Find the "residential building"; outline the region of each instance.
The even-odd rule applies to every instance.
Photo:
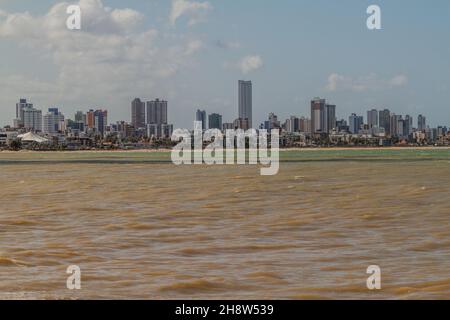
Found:
[[[140,128],[144,128],[145,126],[145,103],[138,98],[136,98],[132,101],[131,106],[131,125],[137,129]]]
[[[146,123],[149,124],[159,124],[159,125],[168,123],[168,102],[165,100],[155,99],[157,100],[149,101],[147,103],[147,119]]]
[[[23,126],[25,129],[38,132],[38,131],[42,131],[42,111],[36,109],[32,107],[27,107],[21,110],[21,111],[23,119]]]
[[[202,130],[206,130],[207,126],[206,119],[206,111],[198,109],[196,113],[196,121],[197,121],[202,123]]]
[[[217,129],[221,130],[222,128],[222,117],[220,114],[214,113],[209,115],[209,120],[208,118],[209,125],[209,129]]]
[[[380,126],[379,125],[379,115],[377,110],[376,109],[372,109],[372,110],[367,111],[367,122],[369,129]]]
[[[363,116],[359,116],[353,113],[349,118],[349,129],[350,133],[354,134],[358,134],[361,127],[364,123],[364,121]]]

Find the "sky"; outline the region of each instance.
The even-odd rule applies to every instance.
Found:
[[[223,114],[223,122],[232,122],[237,116],[237,98],[238,80],[253,80],[253,122],[260,123],[266,119],[269,112],[275,112],[282,121],[292,115],[309,117],[311,99],[318,96],[337,106],[337,117],[347,119],[352,112],[366,116],[366,110],[387,108],[398,114],[426,115],[429,125],[450,125],[450,1],[401,0],[391,1],[341,0],[197,0],[84,0],[69,2],[46,0],[0,0],[0,125],[11,125],[15,114],[15,103],[21,98],[26,98],[38,108],[44,110],[56,106],[70,119],[77,110],[105,109],[109,111],[109,123],[121,120],[130,121],[130,105],[135,96],[147,100],[158,98],[169,100],[169,120],[177,128],[192,128],[196,109]],[[81,6],[81,30],[68,30],[66,9],[71,3]],[[368,6],[373,4],[381,8],[381,30],[369,30],[366,25]]]

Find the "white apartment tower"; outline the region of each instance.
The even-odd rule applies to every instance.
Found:
[[[25,129],[32,131],[42,131],[42,111],[31,107],[27,107],[22,110],[23,116],[23,125]]]

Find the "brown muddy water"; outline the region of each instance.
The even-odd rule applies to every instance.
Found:
[[[260,177],[258,168],[253,166],[175,166],[166,160],[167,154],[0,154],[1,197],[0,206],[0,299],[176,299],[359,299],[450,299],[450,169],[449,150],[419,153],[410,151],[369,152],[335,151],[290,153],[283,155],[279,175]],[[382,290],[370,292],[366,286],[366,267],[376,264],[382,268]],[[70,264],[81,267],[81,291],[71,291],[66,288],[66,269]]]

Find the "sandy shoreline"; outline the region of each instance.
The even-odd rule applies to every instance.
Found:
[[[450,146],[437,147],[431,146],[424,147],[333,147],[313,148],[309,147],[303,148],[285,148],[280,149],[280,152],[299,151],[318,151],[316,152],[325,151],[392,151],[415,150],[450,150]],[[0,154],[17,153],[66,153],[70,154],[83,153],[167,153],[172,151],[172,149],[138,149],[136,150],[76,150],[72,151],[66,150],[62,151],[22,150],[17,151],[5,150],[0,150]]]

